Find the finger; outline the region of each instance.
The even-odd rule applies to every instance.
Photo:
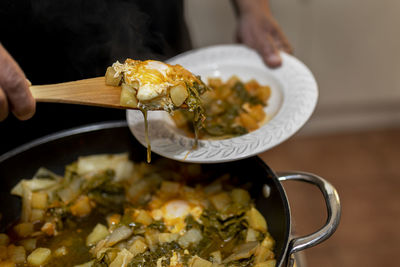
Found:
[[[274,68],[278,67],[283,63],[279,54],[279,50],[275,43],[275,41],[270,34],[266,34],[264,38],[266,39],[262,40],[258,40],[259,45],[259,49],[258,49],[265,62],[269,67]]]
[[[0,44],[0,66],[2,66],[2,71],[0,71],[0,85],[3,89],[7,97],[8,101],[9,107],[17,118],[21,120],[26,120],[33,116],[35,109],[35,101],[29,89],[29,84],[25,77],[23,72],[18,65],[3,47]]]
[[[7,98],[4,92],[0,86],[0,121],[2,121],[6,119],[8,115],[8,105]]]
[[[293,49],[288,40],[281,30],[281,29],[278,28],[273,34],[273,37],[277,46],[279,49],[280,50],[284,51],[287,53],[291,54],[293,53]]]
[[[29,88],[30,84],[30,82],[26,80],[22,80],[20,86],[25,88],[27,89],[21,90],[18,92],[20,95],[15,94],[15,96],[10,103],[12,113],[20,120],[27,120],[31,118],[34,114],[36,109],[36,102],[33,97]]]

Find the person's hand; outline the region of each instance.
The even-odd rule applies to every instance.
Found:
[[[35,112],[35,101],[29,89],[30,82],[26,78],[24,73],[16,62],[0,43],[0,121],[3,121],[8,115],[10,110],[19,120],[26,120],[32,117]]]
[[[254,0],[250,1],[244,0],[237,0],[238,14],[238,23],[237,36],[239,41],[258,51],[267,65],[274,68],[279,66],[283,63],[279,54],[279,50],[282,50],[288,53],[292,53],[292,48],[275,19],[274,19],[269,10],[268,1],[264,0]]]

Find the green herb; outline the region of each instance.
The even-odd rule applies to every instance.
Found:
[[[166,231],[166,227],[163,221],[161,220],[155,220],[157,221],[153,221],[149,226],[148,224],[148,228],[154,229],[159,231],[160,232],[164,232]]]

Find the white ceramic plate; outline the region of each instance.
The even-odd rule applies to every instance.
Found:
[[[149,130],[149,136],[153,152],[168,158],[180,161],[203,163],[212,163],[232,161],[256,155],[273,147],[286,140],[302,127],[311,115],[317,103],[318,93],[317,83],[309,69],[301,62],[292,56],[282,52],[283,63],[280,68],[272,69],[266,67],[261,58],[253,49],[240,45],[219,45],[190,51],[177,56],[169,60],[168,63],[181,65],[197,75],[201,75],[204,82],[209,77],[221,77],[225,82],[231,75],[236,75],[244,81],[254,78],[262,85],[271,85],[271,97],[265,110],[267,114],[271,117],[270,121],[257,130],[239,137],[222,140],[199,140],[198,149],[192,150],[194,139],[188,137],[180,130],[176,128],[168,113],[161,111],[148,112]],[[146,146],[143,115],[140,111],[130,110],[127,113],[127,118],[130,129],[139,142]]]

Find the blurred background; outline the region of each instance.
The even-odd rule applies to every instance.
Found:
[[[273,170],[298,170],[316,173],[331,182],[338,190],[343,206],[341,224],[337,232],[327,241],[305,252],[308,267],[327,266],[391,266],[397,257],[400,239],[400,233],[397,229],[400,224],[400,168],[398,162],[400,157],[400,54],[397,50],[400,45],[399,23],[400,1],[386,0],[377,1],[369,0],[338,1],[296,0],[270,0],[272,11],[294,48],[294,55],[306,64],[314,74],[318,83],[320,95],[317,107],[309,122],[293,137],[283,144],[260,155]],[[235,41],[235,17],[229,0],[186,0],[186,16],[195,48]],[[326,214],[322,198],[317,190],[308,185],[285,183],[295,219],[296,234],[302,235],[312,232],[324,224]]]

